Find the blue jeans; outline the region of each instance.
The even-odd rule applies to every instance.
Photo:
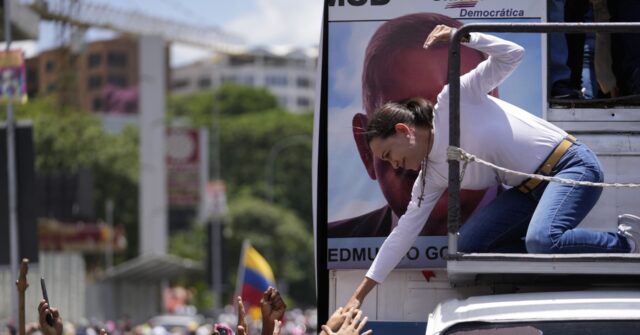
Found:
[[[514,187],[502,193],[493,201],[473,216],[460,228],[458,246],[460,252],[528,253],[603,253],[630,252],[630,246],[626,238],[616,233],[595,231],[576,228],[596,203],[602,192],[601,187],[577,186],[555,183],[542,182],[532,191],[526,194]],[[599,161],[593,152],[585,145],[577,142],[568,149],[552,170],[551,175],[561,178],[582,181],[603,182],[603,174]]]

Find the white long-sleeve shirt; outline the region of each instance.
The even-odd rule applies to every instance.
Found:
[[[486,34],[472,33],[466,46],[479,50],[489,55],[488,59],[460,78],[461,99],[460,104],[460,141],[462,149],[482,159],[513,170],[532,173],[540,166],[556,146],[560,143],[567,133],[554,125],[502,100],[489,96],[488,92],[494,89],[510,75],[523,58],[524,49],[517,44]],[[448,185],[448,171],[447,154],[449,131],[449,88],[447,84],[438,96],[434,116],[434,138],[432,148],[429,154],[426,171],[421,171],[413,186],[412,197],[406,212],[400,219],[397,226],[385,240],[377,256],[367,272],[366,276],[380,284],[397,265],[415,241],[437,201]],[[467,166],[461,185],[464,189],[480,190],[499,183],[517,187],[525,178],[499,173],[492,169],[476,163],[472,163]],[[421,192],[421,176],[426,173],[425,197],[421,206],[418,208],[418,198]],[[522,83],[522,89],[526,90],[528,83]]]

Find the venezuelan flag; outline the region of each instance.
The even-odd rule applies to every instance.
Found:
[[[241,265],[241,296],[245,305],[255,306],[259,306],[262,296],[269,286],[275,287],[275,279],[271,267],[262,255],[252,246],[247,242],[244,246],[243,258]]]

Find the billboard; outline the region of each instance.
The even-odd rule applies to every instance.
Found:
[[[424,50],[422,45],[432,27],[438,24],[454,26],[472,22],[542,22],[546,16],[545,4],[535,0],[521,1],[491,0],[469,1],[419,0],[394,1],[384,0],[333,0],[326,2],[321,61],[321,98],[316,119],[317,179],[316,233],[320,265],[330,269],[365,269],[369,267],[382,243],[406,209],[417,172],[395,170],[387,163],[373,156],[363,135],[368,116],[382,102],[405,99],[420,96],[435,102],[437,95],[447,82],[447,44]],[[496,35],[519,44],[526,49],[526,55],[520,66],[493,94],[538,116],[542,116],[543,104],[544,53],[543,36],[539,34],[500,33]],[[400,268],[445,268],[447,207],[445,193],[436,206],[422,232],[400,264]],[[493,188],[479,191],[462,191],[462,214],[464,220],[495,197],[497,190]],[[484,54],[465,47],[462,53],[462,72],[469,71],[485,58]],[[527,90],[522,90],[521,82],[527,82]]]

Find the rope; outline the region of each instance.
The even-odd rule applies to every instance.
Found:
[[[573,180],[535,174],[531,174],[508,169],[483,160],[474,155],[467,153],[461,148],[450,146],[448,149],[447,154],[448,160],[456,160],[465,162],[461,172],[460,181],[463,178],[466,167],[469,162],[476,162],[494,169],[501,172],[528,178],[571,185],[598,187],[636,188],[640,188],[640,184],[634,183],[630,183],[626,184],[622,183],[606,183],[582,181]]]

